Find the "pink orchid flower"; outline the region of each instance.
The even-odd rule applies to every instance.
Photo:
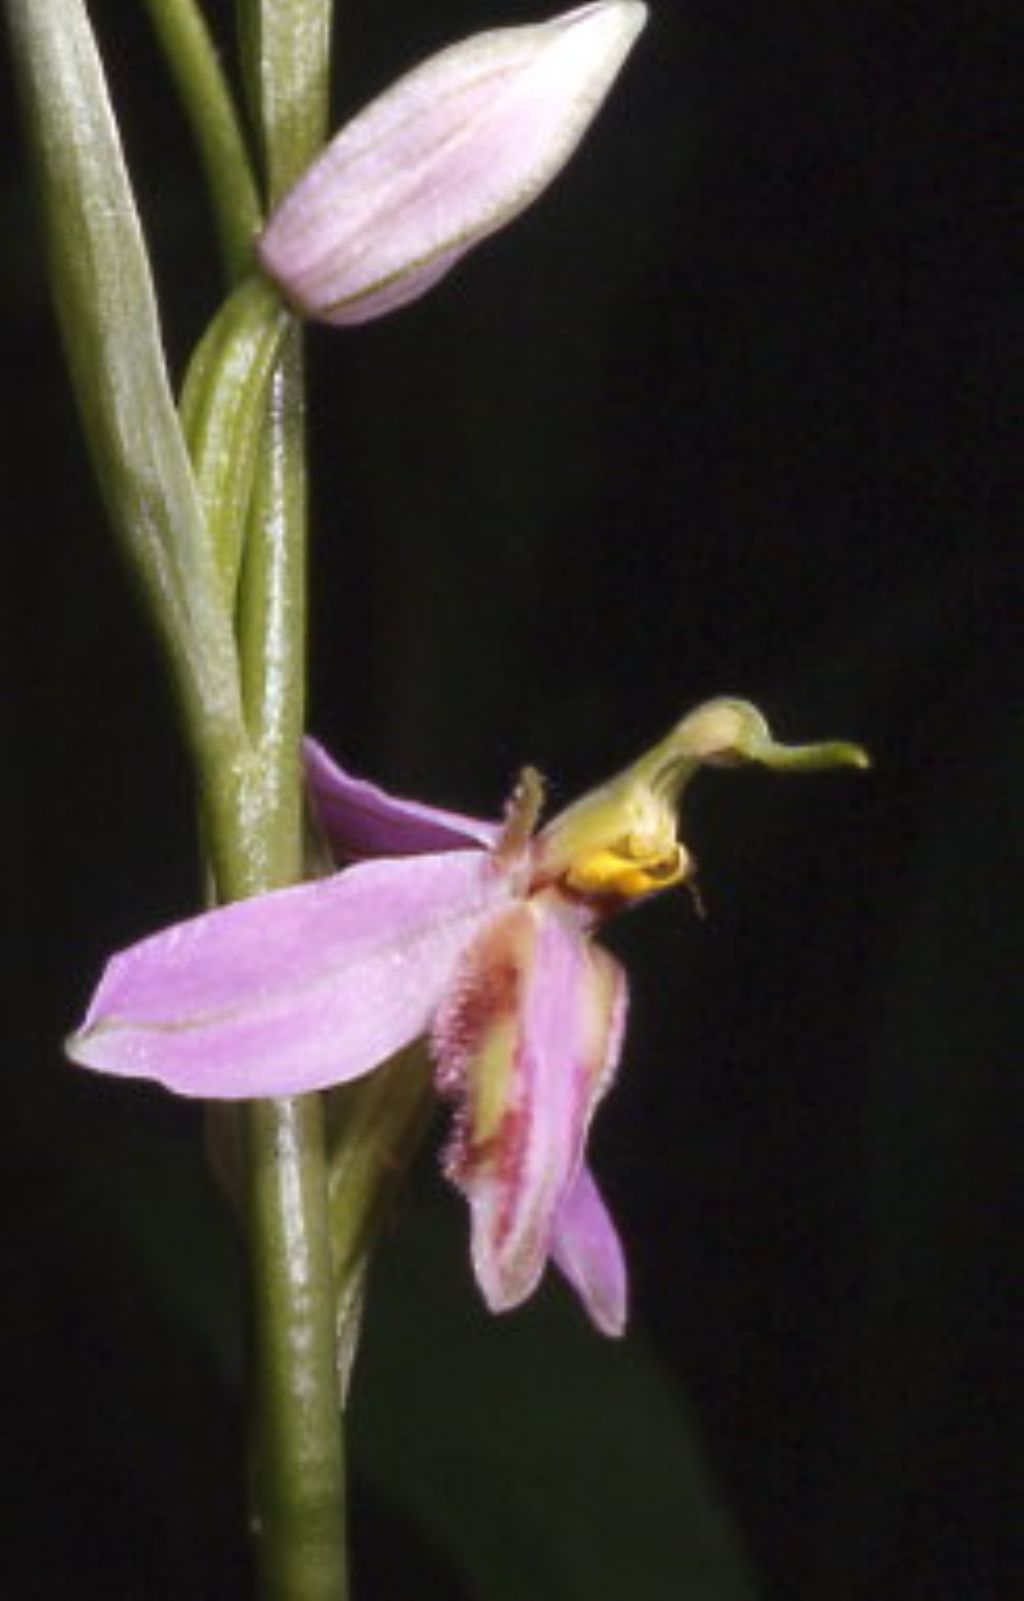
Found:
[[[426,292],[472,247],[518,216],[556,178],[589,127],[647,19],[642,0],[597,0],[544,23],[491,30],[460,41],[413,68],[346,124],[276,207],[256,247],[263,268],[302,315],[338,325],[358,324],[397,309]]]
[[[719,699],[699,708],[622,774],[575,803],[538,833],[541,780],[527,768],[500,824],[397,799],[341,770],[314,742],[306,742],[307,775],[313,802],[336,857],[351,864],[331,877],[218,908],[146,939],[111,959],[69,1053],[74,1061],[99,1071],[154,1080],[181,1094],[224,1099],[297,1094],[358,1079],[419,1036],[429,1036],[440,1093],[457,1108],[445,1169],[471,1205],[473,1266],[485,1299],[494,1311],[516,1306],[531,1294],[551,1258],[574,1287],[598,1329],[620,1334],[626,1318],[626,1273],[619,1240],[584,1157],[589,1125],[619,1063],[627,1001],[625,973],[592,936],[608,915],[692,876],[692,860],[677,836],[677,807],[683,789],[701,764],[755,761],[781,768],[865,763],[858,748],[840,744],[788,748],[774,743],[760,714],[744,702]]]

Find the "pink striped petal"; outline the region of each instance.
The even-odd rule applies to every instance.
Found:
[[[589,1169],[584,1165],[560,1203],[555,1221],[552,1254],[554,1261],[576,1291],[596,1327],[607,1336],[618,1337],[624,1332],[627,1314],[627,1275],[623,1251],[615,1228]]]
[[[547,1261],[560,1208],[580,1168],[590,1118],[617,1058],[625,1000],[625,977],[611,956],[585,940],[575,922],[552,902],[539,898],[509,909],[484,930],[472,948],[452,997],[439,1015],[433,1038],[441,1066],[440,1087],[460,1103],[455,1136],[448,1154],[447,1171],[471,1202],[473,1267],[486,1300],[494,1311],[521,1303],[535,1288]]]
[[[307,784],[316,813],[338,861],[378,856],[402,856],[462,850],[475,844],[489,849],[496,844],[502,825],[391,796],[366,780],[356,778],[335,763],[319,743],[307,737],[303,745]]]
[[[347,124],[276,207],[257,246],[262,265],[302,313],[340,325],[360,323],[401,306],[429,289],[467,250],[521,213],[561,171],[595,116],[647,17],[641,0],[598,0],[544,23],[493,30],[460,41],[407,73]]]
[[[511,893],[507,880],[489,857],[477,850],[359,864],[333,877],[219,908],[146,939],[110,960],[83,1026],[67,1047],[72,1060],[99,1071],[154,1080],[183,1095],[230,1099],[301,1093],[361,1076],[426,1030],[473,937]]]

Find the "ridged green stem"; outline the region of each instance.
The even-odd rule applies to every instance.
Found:
[[[193,0],[143,0],[169,66],[198,147],[215,216],[223,256],[230,280],[240,278],[250,267],[252,239],[260,223],[259,199],[244,135],[233,97],[204,17]]]
[[[344,1601],[348,1594],[344,1512],[344,1470],[335,1335],[335,1287],[328,1230],[326,1157],[321,1097],[255,1102],[243,1111],[246,1223],[252,1270],[253,1348],[252,1518],[263,1601]],[[285,333],[269,396],[243,554],[237,621],[245,718],[263,779],[258,799],[265,855],[256,866],[263,886],[294,881],[303,873],[300,741],[304,724],[306,549],[305,402],[300,329]],[[261,131],[270,193],[276,195],[314,156],[325,136],[330,0],[242,0],[239,9],[254,120]]]
[[[334,1307],[327,1222],[322,1098],[310,1097],[259,1102],[246,1107],[243,1120],[244,1200],[251,1260],[253,1348],[252,1478],[251,1483],[252,1524],[261,1594],[268,1601],[343,1601],[347,1594],[339,1388],[335,1364]]]
[[[267,281],[256,275],[245,278],[223,303],[192,356],[182,391],[180,409],[203,511],[215,553],[226,609],[234,615],[249,522],[264,449],[264,424],[283,343],[292,323],[289,313]]]
[[[275,202],[303,171],[325,140],[329,105],[329,59],[333,8],[329,0],[237,0],[244,73],[253,121],[260,134],[269,201]]]
[[[328,1196],[322,1096],[251,1102],[241,1112],[242,1196],[251,1274],[251,1524],[263,1601],[344,1601],[347,1594],[341,1401],[335,1346],[335,1284],[328,1228]],[[279,362],[272,377],[246,537],[237,611],[244,707],[254,764],[236,815],[207,840],[219,899],[236,898],[296,882],[303,873],[303,821],[299,755],[304,716],[305,598],[305,474],[300,330],[286,331]]]

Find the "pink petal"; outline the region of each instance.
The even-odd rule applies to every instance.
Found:
[[[333,877],[222,907],[146,939],[110,960],[81,1031],[68,1045],[70,1058],[97,1071],[153,1079],[182,1094],[227,1099],[298,1093],[359,1077],[427,1030],[440,997],[450,985],[468,943],[512,891],[491,858],[476,850],[360,864]]]
[[[560,1208],[580,1168],[590,1118],[617,1058],[625,999],[625,980],[617,962],[584,939],[577,925],[553,902],[538,898],[504,912],[479,936],[467,958],[454,995],[440,1012],[434,1034],[443,1090],[460,1100],[460,1111],[447,1165],[449,1174],[469,1198],[472,1215],[472,1256],[483,1295],[494,1311],[519,1304],[533,1291],[546,1265]]]
[[[299,180],[272,215],[257,247],[264,267],[302,312],[338,324],[358,323],[391,310],[425,292],[473,245],[516,217],[558,175],[594,117],[647,17],[640,0],[599,0],[541,24],[492,30],[458,42],[407,73],[347,124]]]
[[[370,782],[353,777],[333,761],[319,743],[307,738],[303,745],[307,784],[317,815],[338,860],[379,856],[402,856],[463,850],[474,844],[488,848],[496,844],[502,825],[390,796]]]
[[[576,1291],[597,1328],[608,1336],[620,1336],[624,1331],[627,1313],[627,1278],[624,1256],[617,1233],[589,1169],[584,1165],[560,1203],[555,1221],[552,1255],[559,1268]]]

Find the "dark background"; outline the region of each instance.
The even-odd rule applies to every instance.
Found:
[[[464,1217],[427,1156],[380,1255],[357,1386],[352,1469],[360,1600],[587,1601],[1008,1601],[1024,1592],[1012,1529],[1021,1469],[1013,1372],[1011,1177],[1017,1145],[1012,1038],[1019,699],[1012,648],[1012,388],[1021,324],[1011,282],[1009,6],[663,0],[584,150],[550,197],[414,309],[361,331],[310,335],[314,488],[312,725],[355,768],[436,803],[494,814],[523,760],[540,765],[562,801],[635,754],[701,697],[729,691],[758,701],[781,737],[852,736],[873,750],[870,776],[707,775],[689,797],[685,836],[701,858],[707,921],[675,894],[608,932],[633,977],[633,1016],[621,1080],[600,1121],[594,1158],[629,1248],[634,1310],[630,1340],[610,1347],[589,1331],[561,1284],[500,1323],[480,1311],[466,1269]],[[232,1222],[203,1166],[197,1111],[140,1088],[74,1076],[59,1052],[109,950],[192,910],[199,894],[190,789],[159,666],[104,528],[51,323],[4,59],[1,286],[5,420],[0,453],[4,1018],[0,1146],[5,1198],[0,1326],[0,1599],[243,1597],[241,1272]],[[216,264],[191,151],[138,7],[94,3],[158,274],[176,371],[216,302]],[[339,18],[339,117],[414,59],[463,32],[536,14],[518,3],[355,5]]]

